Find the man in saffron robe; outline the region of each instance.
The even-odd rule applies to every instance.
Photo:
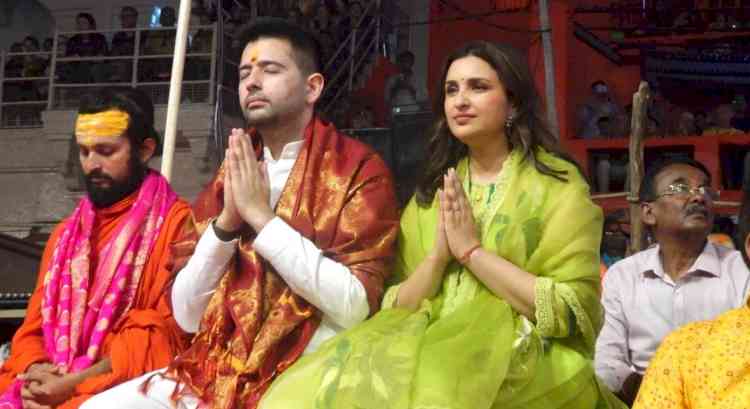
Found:
[[[190,217],[190,207],[174,193],[165,178],[145,165],[157,150],[157,134],[153,127],[153,106],[147,95],[134,89],[102,90],[83,97],[77,118],[75,135],[87,193],[70,216],[56,227],[48,241],[40,267],[38,283],[28,306],[25,320],[13,338],[10,356],[0,371],[0,409],[76,408],[89,397],[110,387],[168,364],[187,344],[185,336],[172,316],[168,288],[173,276],[168,267],[171,244],[179,239]]]
[[[179,244],[181,255],[192,255],[176,279],[171,295],[176,320],[184,330],[196,333],[191,346],[164,370],[126,383],[101,394],[86,403],[85,408],[165,408],[177,402],[179,408],[255,408],[270,383],[302,355],[312,351],[340,331],[355,325],[378,310],[384,282],[393,253],[399,222],[392,179],[386,165],[371,148],[338,133],[333,126],[315,117],[315,105],[325,85],[320,70],[319,48],[311,34],[281,19],[258,19],[244,31],[245,47],[239,68],[239,97],[251,134],[235,128],[230,136],[226,159],[216,178],[201,195],[193,208],[197,230],[193,240]]]

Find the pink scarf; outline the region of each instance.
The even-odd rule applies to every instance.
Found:
[[[103,341],[113,326],[124,317],[133,303],[144,265],[155,243],[166,216],[177,197],[166,180],[158,173],[150,171],[141,186],[136,201],[99,256],[93,283],[89,283],[91,246],[90,239],[95,218],[94,206],[88,198],[83,199],[67,222],[60,236],[44,279],[42,306],[42,326],[46,351],[52,362],[70,372],[82,371],[97,362]],[[20,394],[23,383],[16,380],[0,398],[0,408],[22,409]]]

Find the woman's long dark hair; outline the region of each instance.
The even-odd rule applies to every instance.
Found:
[[[507,94],[508,100],[515,110],[512,127],[506,131],[511,149],[520,149],[523,160],[529,160],[540,173],[566,182],[567,171],[553,169],[537,159],[538,148],[542,147],[549,152],[578,166],[568,154],[564,153],[557,140],[546,124],[540,98],[535,88],[533,80],[527,64],[521,53],[511,46],[483,41],[474,41],[465,45],[451,54],[444,65],[441,78],[437,86],[434,110],[437,117],[430,137],[425,171],[417,185],[416,194],[417,203],[421,206],[429,206],[442,182],[442,177],[448,169],[457,165],[460,159],[468,154],[468,147],[452,134],[447,124],[444,105],[445,99],[445,81],[449,67],[455,60],[470,56],[481,58],[494,68]]]

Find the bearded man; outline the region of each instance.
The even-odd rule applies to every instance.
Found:
[[[30,300],[24,321],[13,338],[10,356],[0,371],[0,409],[76,408],[89,397],[120,383],[165,365],[187,345],[185,336],[172,316],[168,288],[173,276],[168,265],[172,246],[181,236],[190,216],[189,206],[174,193],[165,179],[146,165],[158,148],[158,136],[153,126],[154,109],[150,100],[143,92],[133,89],[111,90],[106,89],[82,97],[76,123],[75,136],[87,194],[78,204],[73,213],[56,227],[48,240],[40,266],[38,284]]]

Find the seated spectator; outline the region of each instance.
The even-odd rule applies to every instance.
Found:
[[[147,81],[167,81],[171,74],[171,65],[172,61],[171,54],[173,53],[175,44],[175,29],[173,28],[176,22],[176,12],[174,8],[170,7],[163,7],[161,11],[159,22],[161,27],[173,29],[151,31],[143,46],[143,51],[145,55],[169,55],[169,57],[154,59],[144,60],[143,64],[143,70],[144,76]]]
[[[629,116],[625,116],[619,106],[613,99],[605,82],[598,80],[591,84],[591,94],[585,103],[579,107],[577,115],[577,132],[579,137],[588,139],[615,136],[625,136],[628,132]],[[626,168],[614,164],[610,153],[601,152],[592,155],[596,178],[596,192],[606,193],[610,191],[610,184],[613,179],[624,180]],[[622,135],[615,135],[611,128],[607,129],[612,122],[611,118],[619,118],[618,123],[622,128]]]
[[[603,117],[610,117],[616,115],[622,111],[619,105],[614,101],[610,95],[608,85],[604,82],[600,80],[592,83],[591,88],[592,92],[587,101],[579,108],[577,118],[577,132],[579,137],[584,138],[596,138],[601,137],[602,133],[598,126],[599,119]]]
[[[103,56],[107,54],[107,42],[105,37],[100,33],[80,33],[75,35],[68,40],[65,55],[67,57],[88,57]],[[104,69],[101,63],[90,61],[77,61],[63,64],[63,79],[69,81],[77,83],[94,82],[102,82],[104,79]],[[85,31],[96,30],[96,22],[93,16],[88,13],[79,13],[76,18],[77,28],[78,31]]]
[[[23,77],[34,78],[43,77],[46,69],[47,61],[41,54],[28,54],[23,56]],[[39,91],[40,88],[47,88],[47,81],[44,80],[40,81],[29,80],[20,83],[22,91],[28,101],[43,101],[47,99]],[[41,123],[41,106],[26,106],[21,108],[23,117],[35,124]],[[24,52],[29,53],[40,53],[39,41],[33,36],[27,36],[24,40]]]
[[[190,20],[201,27],[195,33],[192,37],[192,42],[191,40],[189,51],[195,53],[210,53],[212,47],[213,31],[211,27],[209,27],[212,23],[211,19],[208,13],[203,10],[197,10]]]
[[[746,301],[739,308],[725,313],[711,321],[696,322],[685,326],[667,336],[651,361],[633,409],[706,409],[711,408],[734,409],[745,409],[750,407],[750,359],[750,337],[748,331],[750,324],[750,305]],[[750,240],[750,191],[745,189],[738,222],[739,232],[737,238],[743,251],[744,262],[749,266]]]
[[[206,27],[212,24],[209,14],[204,9],[198,9],[191,20],[196,24],[201,26],[192,37],[188,53],[204,53],[208,54],[212,52],[213,32],[211,27]],[[188,55],[185,68],[185,80],[208,80],[210,77],[211,61],[211,57],[189,56]]]
[[[25,55],[24,60],[23,77],[42,77],[46,68],[46,63],[43,57],[39,54],[35,55]],[[24,38],[23,49],[25,53],[36,53],[40,52],[39,41],[33,36],[28,36]]]
[[[23,54],[9,57],[5,67],[5,75],[7,78],[32,77],[39,77],[43,76],[46,67],[44,58],[40,55],[35,55]],[[40,100],[34,81],[12,81],[5,83],[5,89],[7,93],[4,97],[5,102],[24,101],[36,101]],[[11,53],[28,53],[39,52],[39,42],[34,36],[27,36],[22,43],[16,43],[11,48]],[[23,112],[24,108],[18,106],[8,110]]]
[[[326,1],[321,1],[318,7],[314,18],[310,23],[312,31],[317,32],[327,31],[331,32],[336,29],[339,21],[339,16],[332,4]]]
[[[415,57],[413,53],[409,51],[404,51],[397,56],[396,63],[399,71],[387,79],[385,85],[385,106],[389,115],[399,112],[415,112],[421,110],[421,103],[427,100],[427,92],[425,86],[419,82],[413,73],[413,68]]]
[[[5,63],[4,74],[6,78],[19,78],[23,76],[23,55],[13,55],[13,53],[21,53],[25,50],[22,43],[18,42],[12,44],[10,48],[10,52]],[[19,102],[27,99],[20,81],[7,81],[2,84],[3,88],[3,102]],[[0,112],[4,124],[10,124],[20,120],[21,114],[18,106],[5,106]]]
[[[688,111],[683,111],[680,115],[678,122],[677,127],[675,134],[679,136],[695,136],[700,134],[696,125],[695,117],[692,113]]]
[[[714,118],[716,125],[703,131],[703,135],[735,134],[741,134],[743,132],[733,126],[732,122],[735,116],[734,108],[729,104],[722,104],[715,109],[714,114]]]
[[[702,135],[704,130],[708,129],[712,124],[709,123],[709,119],[707,114],[705,111],[699,110],[694,113],[695,121],[695,125],[697,129],[698,135]]]
[[[137,27],[138,13],[134,7],[126,6],[121,8],[120,17],[121,27],[127,31],[116,32],[112,39],[110,55],[115,56],[134,56],[136,31],[131,31]],[[114,71],[112,81],[130,81],[132,78],[132,71],[133,63],[131,59],[115,61],[112,66]],[[141,42],[145,40],[144,32],[142,32]]]
[[[637,394],[642,377],[654,353],[665,336],[680,326],[699,320],[711,319],[744,303],[750,281],[750,273],[742,260],[739,252],[707,242],[707,237],[713,227],[713,203],[718,195],[711,187],[710,174],[704,165],[691,159],[676,157],[659,163],[649,169],[642,181],[640,189],[641,215],[643,221],[658,244],[616,263],[609,269],[603,282],[602,302],[606,320],[596,342],[595,363],[597,375],[628,404],[632,404]]]
[[[23,55],[12,55],[18,53],[24,53],[24,43],[17,42],[12,44],[10,48],[10,52],[4,68],[5,70],[3,75],[7,78],[18,78],[23,77],[23,70],[24,64],[23,59]]]

